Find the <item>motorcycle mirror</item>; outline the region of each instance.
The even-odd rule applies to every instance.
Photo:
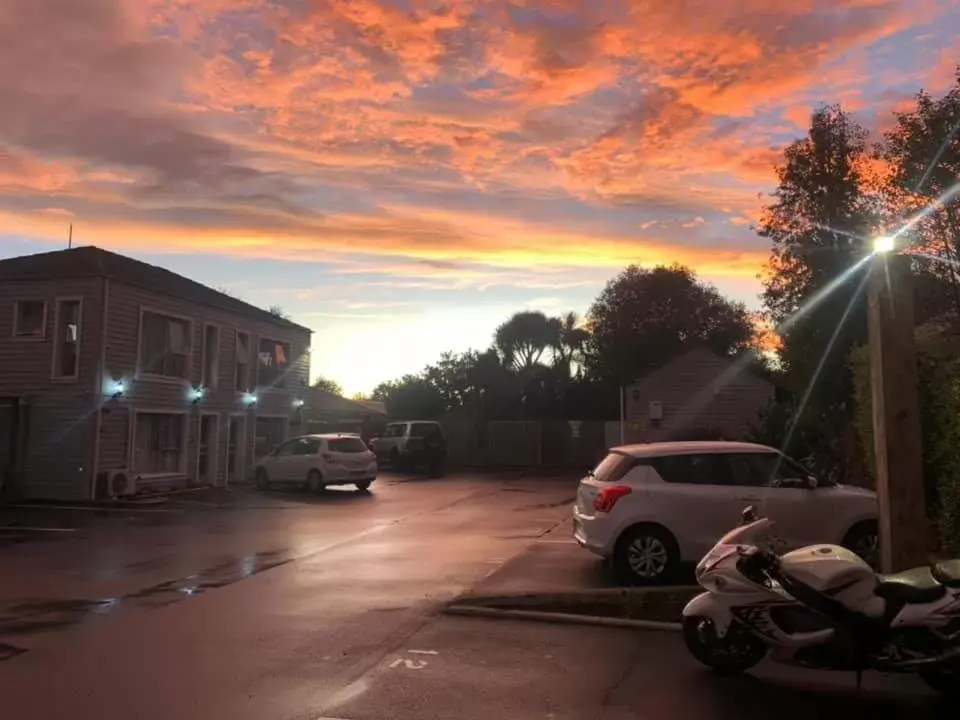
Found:
[[[741,524],[746,525],[751,523],[757,520],[757,512],[755,506],[751,505],[745,508],[742,513],[742,519]]]

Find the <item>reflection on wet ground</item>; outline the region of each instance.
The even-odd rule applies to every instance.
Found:
[[[123,607],[160,608],[210,590],[229,585],[262,572],[285,564],[293,560],[289,550],[272,550],[239,557],[232,557],[192,574],[157,584],[119,597],[98,599],[39,600],[20,602],[0,608],[0,637],[21,637],[43,632],[60,630],[74,625],[92,616],[109,614]],[[0,642],[0,661],[12,658],[27,650]]]

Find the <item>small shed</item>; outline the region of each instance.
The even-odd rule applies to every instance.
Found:
[[[366,400],[351,400],[318,388],[308,388],[303,397],[301,433],[311,433],[340,432],[358,433],[366,440],[383,430],[387,420],[386,408],[382,402]]]
[[[625,388],[626,439],[630,442],[651,442],[677,439],[698,431],[716,431],[728,440],[743,440],[751,424],[756,423],[761,413],[775,398],[777,390],[773,383],[750,370],[750,356],[721,357],[705,349],[696,348],[678,357]]]

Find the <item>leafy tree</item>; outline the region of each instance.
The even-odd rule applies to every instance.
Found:
[[[515,314],[495,330],[494,344],[506,364],[520,371],[529,370],[539,364],[544,352],[552,348],[556,348],[559,343],[560,323],[555,319],[549,318],[541,311],[522,311]]]
[[[713,286],[700,282],[690,269],[678,265],[645,269],[631,265],[606,285],[589,312],[590,335],[586,363],[590,375],[611,384],[628,383],[659,367],[697,345],[704,346],[720,355],[726,355],[748,346],[754,330],[743,304],[725,300]]]
[[[342,397],[344,393],[340,384],[333,380],[322,376],[317,376],[311,385],[311,387]]]
[[[381,383],[373,390],[372,399],[384,402],[389,416],[394,418],[413,419],[428,419],[440,416],[446,409],[440,391],[423,376],[408,374],[398,380]]]
[[[942,97],[936,100],[923,90],[918,94],[914,108],[896,114],[896,124],[884,136],[877,151],[890,167],[887,189],[893,212],[898,216],[897,227],[908,218],[916,217],[909,230],[908,237],[918,250],[943,262],[917,263],[924,291],[938,293],[939,312],[949,309],[960,316],[960,200],[956,183],[960,173],[960,67],[958,67],[955,85]],[[935,315],[934,306],[922,302],[932,300],[929,294],[921,297],[920,311],[927,315]]]
[[[566,377],[582,374],[584,359],[584,353],[590,334],[577,314],[571,311],[556,320],[558,328],[554,350],[554,366]]]
[[[791,144],[785,151],[785,163],[777,168],[779,183],[771,204],[766,207],[757,232],[772,242],[770,272],[764,281],[764,302],[782,337],[780,356],[784,369],[798,387],[809,386],[822,362],[821,373],[811,397],[848,410],[853,391],[847,360],[851,347],[866,336],[864,278],[868,267],[843,281],[839,279],[867,253],[869,240],[878,230],[879,219],[876,198],[864,192],[863,171],[867,158],[866,131],[837,105],[815,111],[807,136]],[[842,328],[837,326],[846,317]]]

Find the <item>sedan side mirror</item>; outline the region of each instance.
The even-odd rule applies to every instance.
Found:
[[[751,505],[745,508],[742,512],[741,521],[741,525],[746,525],[756,521],[757,519],[757,512],[755,506]]]

